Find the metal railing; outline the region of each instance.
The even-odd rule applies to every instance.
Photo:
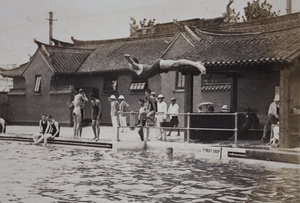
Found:
[[[178,115],[180,115],[187,116],[186,127],[157,127],[155,124],[154,128],[157,128],[165,130],[169,129],[176,130],[185,130],[187,134],[186,139],[187,143],[190,139],[190,131],[193,130],[213,131],[229,131],[234,132],[234,146],[236,146],[238,142],[237,138],[238,130],[238,112],[232,113],[191,113],[187,112],[189,113],[178,113]],[[198,116],[196,115],[207,116],[213,116],[211,115],[220,116],[234,116],[234,128],[201,128],[203,127],[197,128],[192,128],[191,125],[191,116]],[[122,126],[118,125],[117,132],[117,141],[119,141],[119,128],[130,128],[134,126]],[[119,116],[120,118],[120,114],[126,114],[137,115],[140,113],[138,112],[119,112]],[[146,124],[145,128],[149,131],[150,126]],[[136,117],[130,116],[130,119],[135,119],[134,123],[136,121]],[[156,115],[161,115],[161,113],[156,113]],[[165,115],[169,116],[172,114],[167,114]],[[130,120],[130,124],[134,122]]]

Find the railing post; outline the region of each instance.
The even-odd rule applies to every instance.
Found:
[[[237,145],[237,141],[238,127],[238,114],[239,113],[235,112],[235,122],[234,137],[234,144],[235,148]]]
[[[119,129],[120,127],[118,123],[117,124],[117,141],[120,141],[119,136]],[[120,116],[120,112],[118,112],[118,119]]]
[[[187,140],[184,141],[189,142],[190,138],[190,112],[188,112],[187,115]]]

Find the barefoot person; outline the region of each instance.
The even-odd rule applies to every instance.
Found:
[[[74,138],[77,137],[81,137],[82,127],[82,117],[81,108],[86,100],[87,102],[88,100],[83,89],[80,89],[77,95],[75,95],[74,99],[69,108],[74,107],[73,111],[74,129]]]
[[[140,135],[141,141],[144,141],[144,129],[146,122],[146,110],[145,101],[143,99],[139,99],[139,106],[140,106],[138,118],[138,128],[139,126],[138,134]]]
[[[4,119],[2,118],[0,118],[0,133],[5,133],[6,131],[6,123]]]
[[[50,116],[49,114],[48,119],[49,124],[46,130],[47,133],[41,136],[38,140],[33,143],[33,144],[37,144],[43,141],[44,139],[44,143],[43,146],[46,146],[47,144],[47,140],[50,139],[54,139],[55,137],[59,137],[60,131],[60,125],[57,121],[53,119],[51,115]]]
[[[37,133],[32,136],[34,137],[32,137],[34,142],[35,142],[48,131],[46,131],[47,127],[48,129],[49,123],[47,119],[47,115],[43,114],[42,117],[42,118],[39,122],[39,127],[40,131]]]
[[[149,126],[149,121],[153,123],[155,126],[156,122],[154,118],[157,111],[157,103],[156,98],[152,97],[151,95],[151,91],[150,89],[146,89],[145,92],[145,104],[147,108],[146,111],[147,115],[146,113],[146,120],[148,123]]]
[[[157,74],[164,73],[166,73],[170,71],[174,71],[179,70],[180,67],[185,66],[191,66],[195,67],[199,70],[201,74],[206,74],[206,69],[200,61],[196,62],[191,61],[186,59],[172,60],[156,59],[152,65],[143,64],[139,64],[139,62],[137,58],[131,58],[130,55],[126,54],[124,56],[125,58],[129,63],[131,67],[131,70],[135,72],[139,77],[144,78],[150,78]]]
[[[92,95],[91,93],[90,98],[92,105],[92,127],[94,134],[94,138],[93,140],[97,141],[99,140],[100,130],[101,112],[101,105],[100,100],[97,99],[93,93]]]

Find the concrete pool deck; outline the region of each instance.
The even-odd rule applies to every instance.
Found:
[[[290,149],[284,148],[274,148],[265,144],[263,144],[257,140],[238,140],[238,146],[234,146],[232,141],[222,140],[206,143],[188,143],[184,142],[184,133],[181,131],[181,136],[177,136],[177,132],[173,131],[171,136],[167,136],[167,141],[164,141],[156,139],[156,129],[151,129],[150,132],[149,141],[142,142],[136,130],[131,131],[128,127],[124,133],[120,133],[119,137],[120,141],[117,141],[117,133],[112,127],[106,126],[101,126],[100,140],[98,142],[92,141],[94,136],[91,126],[83,127],[82,139],[73,139],[73,128],[69,127],[61,127],[60,137],[55,139],[52,143],[55,144],[67,144],[82,146],[109,148],[108,144],[112,144],[112,149],[121,150],[140,150],[142,149],[157,150],[164,152],[167,147],[172,147],[177,152],[179,151],[192,153],[201,158],[209,158],[222,159],[226,158],[231,159],[241,158],[246,159],[253,159],[298,164],[300,163],[300,148],[294,148]],[[5,134],[0,134],[0,138],[21,138],[25,141],[29,142],[32,135],[38,132],[39,130],[37,126],[30,126],[8,125]],[[21,140],[16,139],[17,142]]]

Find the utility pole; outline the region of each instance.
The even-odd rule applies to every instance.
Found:
[[[287,7],[286,10],[286,14],[291,14],[292,12],[292,0],[287,0],[287,5],[286,3]]]
[[[55,19],[53,19],[53,13],[51,10],[49,13],[49,19],[45,19],[48,20],[49,20],[49,45],[52,45],[52,40],[51,40],[53,36],[53,21],[58,21]]]

